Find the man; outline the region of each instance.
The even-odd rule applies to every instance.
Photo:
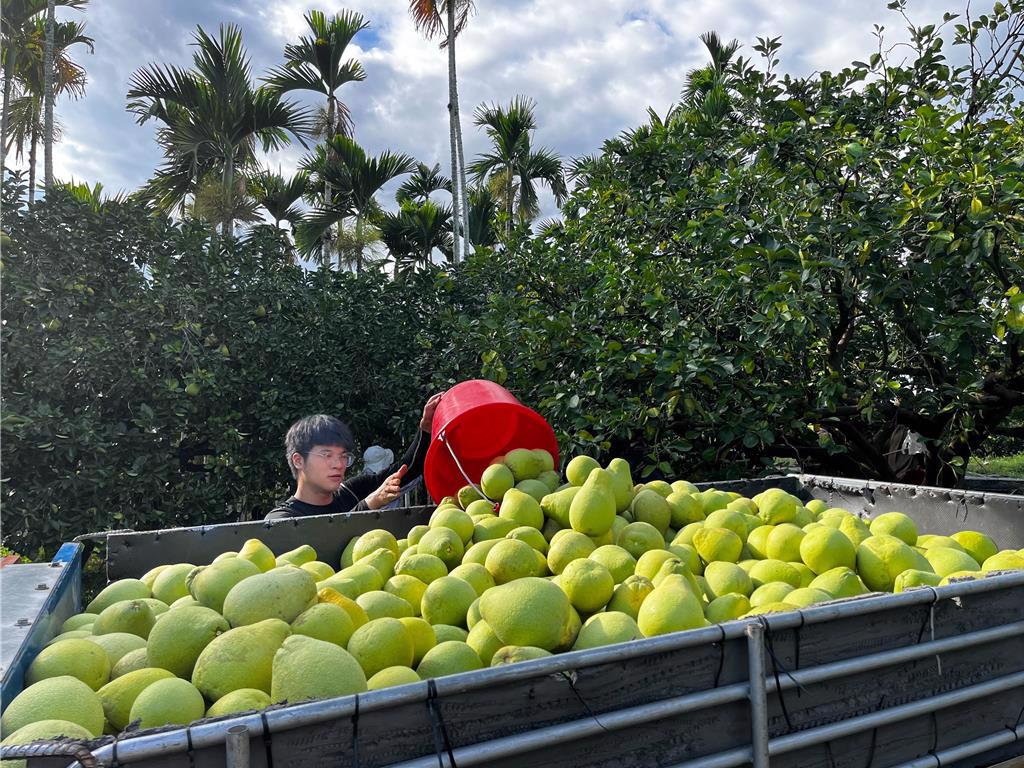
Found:
[[[274,519],[380,509],[399,497],[405,484],[421,475],[429,442],[433,415],[443,394],[436,394],[429,399],[423,408],[419,432],[400,460],[378,472],[365,472],[346,480],[346,471],[355,460],[355,440],[349,427],[337,418],[323,414],[305,417],[290,426],[285,438],[286,459],[297,485],[294,495],[279,504],[265,518]]]

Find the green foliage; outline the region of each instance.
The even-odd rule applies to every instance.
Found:
[[[263,516],[273,502],[288,494],[288,476],[282,453],[284,431],[294,419],[318,411],[348,419],[362,445],[378,442],[399,447],[412,435],[427,388],[420,318],[431,314],[429,280],[412,274],[404,287],[377,273],[306,272],[294,266],[285,233],[263,226],[242,242],[222,237],[211,247],[206,227],[196,223],[175,224],[134,202],[109,201],[98,211],[58,191],[30,212],[18,207],[7,184],[3,201],[5,321],[2,330],[3,403],[2,434],[4,544],[25,553],[92,530],[114,528],[146,529]]]
[[[688,102],[605,144],[601,155],[573,164],[579,184],[563,208],[564,226],[512,243],[497,269],[489,257],[470,263],[458,279],[473,309],[457,317],[459,342],[445,355],[479,353],[485,371],[546,413],[561,434],[563,450],[628,456],[644,476],[657,472],[721,476],[723,461],[754,471],[778,457],[796,457],[807,470],[892,479],[904,471],[889,461],[906,427],[923,435],[929,453],[914,482],[954,483],[971,455],[1024,398],[1022,259],[1024,252],[1024,110],[1012,87],[1022,73],[1012,26],[1024,5],[1015,2],[983,23],[951,31],[955,47],[975,46],[974,67],[947,62],[941,26],[911,27],[913,55],[901,66],[878,54],[841,70],[800,78],[776,76],[778,40],[761,40],[755,48],[765,60],[760,69],[722,46],[713,66],[692,76]]]
[[[974,457],[969,464],[969,471],[979,474],[1024,479],[1024,454],[1017,454],[1008,456]]]

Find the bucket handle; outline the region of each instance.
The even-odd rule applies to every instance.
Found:
[[[481,487],[471,480],[461,464],[450,444],[445,438],[445,433],[443,429],[442,431],[438,433],[437,438],[447,448],[455,463],[459,471],[468,485],[472,486],[482,498],[493,503],[496,503],[484,494]]]

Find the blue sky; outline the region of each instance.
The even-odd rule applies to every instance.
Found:
[[[582,0],[477,1],[477,11],[458,44],[460,95],[467,161],[486,146],[485,136],[471,124],[472,109],[483,102],[506,102],[519,93],[538,101],[538,142],[567,157],[596,151],[602,141],[644,121],[648,105],[663,114],[677,97],[686,72],[707,59],[698,35],[712,29],[725,39],[738,38],[747,57],[758,36],[782,36],[781,70],[797,74],[841,67],[876,50],[871,25],[884,24],[893,42],[906,38],[904,21],[878,0]],[[417,34],[408,17],[406,0],[312,3],[306,0],[93,0],[84,14],[59,10],[61,16],[82,16],[96,42],[96,54],[78,53],[90,76],[84,99],[58,102],[57,111],[65,136],[54,152],[57,177],[101,182],[109,192],[141,186],[161,160],[151,123],[140,127],[125,109],[125,95],[131,72],[149,63],[189,65],[195,26],[215,30],[220,23],[240,24],[256,75],[281,62],[284,45],[304,33],[303,13],[314,7],[330,13],[349,7],[368,17],[373,31],[359,35],[351,49],[369,74],[366,82],[347,85],[340,94],[353,112],[356,139],[373,153],[386,149],[406,152],[448,170],[447,87],[446,54]],[[909,14],[919,24],[938,22],[944,10],[962,10],[950,1],[912,0]],[[304,152],[297,144],[265,160],[291,173]],[[544,216],[555,212],[549,196],[542,197]],[[312,94],[296,97],[312,103]]]

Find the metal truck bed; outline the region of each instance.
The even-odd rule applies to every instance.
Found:
[[[741,766],[797,768],[914,768],[987,766],[1024,753],[1024,571],[939,587],[837,601],[783,614],[777,614],[336,699],[273,708],[264,712],[123,737],[92,750],[102,762],[153,768],[231,766],[473,766],[544,768],[551,766]],[[972,528],[992,535],[1002,547],[1024,548],[1024,498],[803,475],[713,484],[749,495],[772,486],[870,515],[898,509],[913,516],[923,534]],[[429,507],[373,514],[108,535],[109,578],[138,575],[160,562],[203,561],[255,535],[278,552],[311,542],[325,560],[336,559],[351,535],[380,526],[399,532],[425,520]]]

